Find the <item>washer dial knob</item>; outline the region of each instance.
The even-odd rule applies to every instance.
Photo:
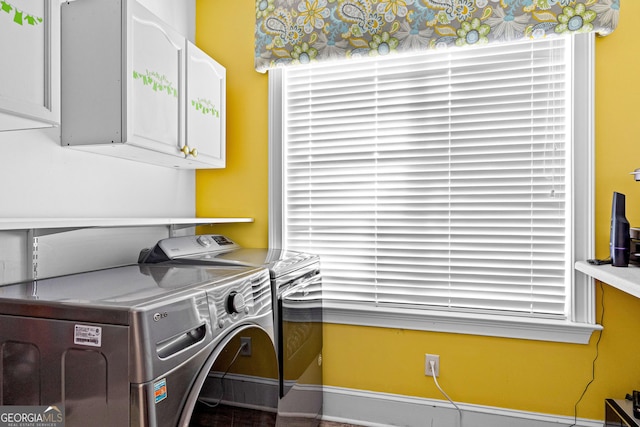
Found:
[[[206,248],[207,247],[211,246],[212,242],[210,238],[209,237],[204,235],[201,235],[196,238],[197,243]]]
[[[240,293],[234,291],[229,294],[227,301],[227,311],[231,314],[239,313],[245,311],[246,305],[244,296]]]

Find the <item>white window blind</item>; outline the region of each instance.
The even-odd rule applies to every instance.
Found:
[[[283,70],[282,244],[285,248],[321,254],[323,273],[323,299],[328,303],[361,304],[376,307],[401,307],[567,319],[571,309],[572,283],[572,101],[573,97],[571,37],[534,41],[371,60],[356,60]]]

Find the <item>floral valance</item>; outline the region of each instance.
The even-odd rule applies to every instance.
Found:
[[[392,54],[398,52],[441,48],[451,46],[464,46],[596,31],[603,36],[612,32],[618,24],[621,0],[256,0],[255,63],[258,72],[282,65],[307,63],[321,60]]]

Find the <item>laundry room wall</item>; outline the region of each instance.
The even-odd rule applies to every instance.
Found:
[[[60,146],[60,127],[44,129],[0,132],[0,218],[68,218],[193,217],[195,213],[195,175],[193,171],[161,167],[69,149]],[[0,232],[0,284],[23,279],[25,270],[25,232]],[[193,40],[195,35],[195,0],[174,1],[170,0],[141,0],[142,3],[187,37]],[[138,232],[131,230],[113,230],[96,232],[66,233],[77,241],[89,241],[98,234],[92,247],[100,246],[101,240],[114,233],[119,241]],[[78,262],[87,268],[99,266],[100,251],[87,254],[85,249],[84,261]],[[119,250],[114,242],[112,250]],[[64,259],[64,251],[58,255]]]
[[[588,345],[581,345],[334,324],[325,325],[324,369],[325,385],[349,390],[379,393],[383,400],[387,394],[443,400],[432,379],[424,376],[424,353],[440,354],[441,360],[440,384],[455,401],[487,407],[572,417],[577,407],[577,417],[595,420],[604,419],[604,398],[622,398],[633,389],[640,389],[640,345],[633,335],[640,326],[640,300],[606,285],[597,284],[596,317],[605,326],[602,336],[595,332]],[[229,167],[222,171],[199,171],[196,175],[196,210],[199,215],[208,216],[223,212],[257,217],[255,224],[213,228],[249,246],[266,245],[268,233],[267,77],[253,69],[254,1],[196,0],[196,42],[228,69],[228,139]],[[640,223],[640,186],[627,173],[640,166],[639,121],[636,116],[640,89],[636,79],[640,72],[640,48],[635,39],[634,17],[640,15],[640,2],[624,0],[618,29],[612,35],[596,40],[596,256],[606,257],[612,190],[627,193],[627,215],[632,225]]]

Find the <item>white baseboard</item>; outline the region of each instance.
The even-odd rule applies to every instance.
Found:
[[[411,427],[557,427],[561,426],[592,427],[603,427],[603,421],[578,418],[576,425],[573,417],[555,415],[492,407],[460,403],[456,402],[461,411],[461,415],[447,400],[420,398],[400,395],[324,386],[323,420],[374,427],[400,426]]]

